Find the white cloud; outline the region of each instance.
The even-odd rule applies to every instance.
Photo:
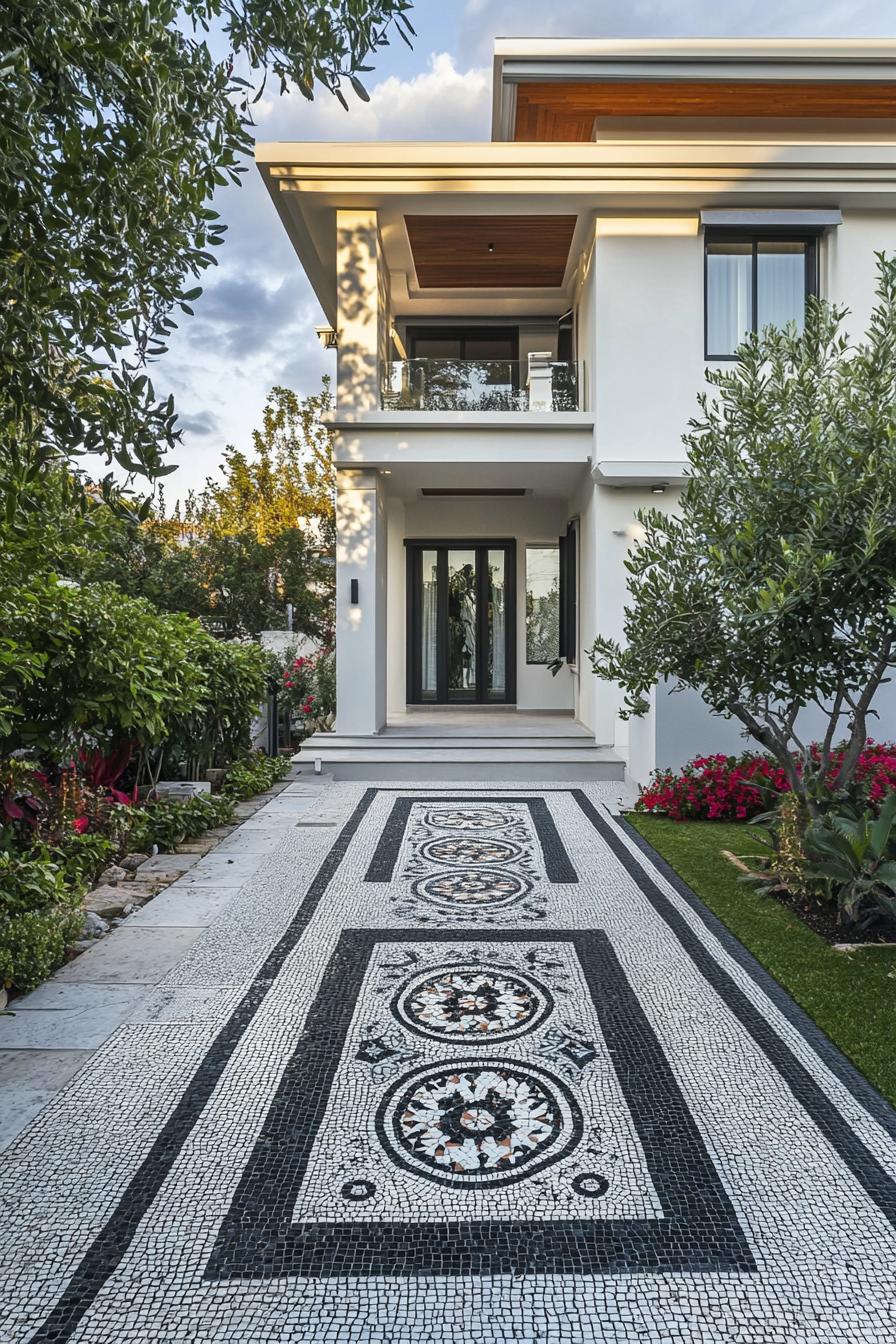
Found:
[[[489,69],[481,66],[459,71],[452,55],[444,52],[431,55],[426,69],[408,80],[390,76],[371,87],[368,104],[352,96],[348,113],[324,93],[309,104],[296,89],[280,97],[266,94],[256,109],[257,139],[400,140],[480,140],[488,137],[491,86]]]

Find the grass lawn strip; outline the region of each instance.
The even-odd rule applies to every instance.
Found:
[[[634,813],[626,818],[866,1076],[892,1103],[896,1104],[896,949],[871,945],[849,953],[837,952],[778,901],[739,881],[735,867],[721,854],[724,849],[740,856],[761,853],[761,846],[749,825],[713,822],[673,822],[664,818]],[[848,930],[843,931],[843,942],[849,942]]]

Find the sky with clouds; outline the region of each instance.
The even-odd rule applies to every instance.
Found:
[[[371,102],[353,100],[347,113],[325,92],[310,104],[297,93],[266,94],[255,109],[258,140],[483,140],[489,138],[492,42],[496,36],[605,37],[896,37],[896,7],[891,0],[642,0],[570,0],[549,6],[542,0],[415,0],[411,18],[418,35],[411,51],[397,38],[375,57],[375,70],[365,78]],[[254,166],[250,166],[241,187],[223,189],[215,203],[229,229],[192,318],[185,317],[152,374],[158,392],[175,394],[184,441],[173,457],[179,468],[165,483],[170,501],[199,486],[216,470],[226,443],[248,448],[270,387],[280,383],[304,395],[319,390],[322,374],[335,371],[335,356],[321,350],[313,330],[324,319]]]

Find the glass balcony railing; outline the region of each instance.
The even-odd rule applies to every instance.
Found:
[[[527,361],[488,360],[468,360],[449,358],[424,358],[386,363],[382,371],[381,404],[383,409],[405,411],[575,411],[579,409],[579,364],[570,362],[556,362],[544,357],[532,355]]]

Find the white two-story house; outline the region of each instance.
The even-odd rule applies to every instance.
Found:
[[[729,359],[746,330],[801,317],[809,293],[848,304],[859,335],[873,303],[875,250],[896,249],[896,42],[505,41],[496,45],[491,143],[283,143],[258,145],[257,164],[323,310],[336,351],[337,571],[337,718],[335,734],[312,740],[309,750],[342,775],[413,774],[461,778],[490,769],[497,778],[646,777],[655,764],[676,765],[699,752],[742,748],[738,727],[709,715],[696,694],[657,687],[650,715],[627,724],[618,717],[619,692],[593,675],[587,652],[596,634],[619,634],[626,591],[625,555],[637,534],[636,510],[646,505],[674,508],[686,471],[681,441],[709,364]]]

